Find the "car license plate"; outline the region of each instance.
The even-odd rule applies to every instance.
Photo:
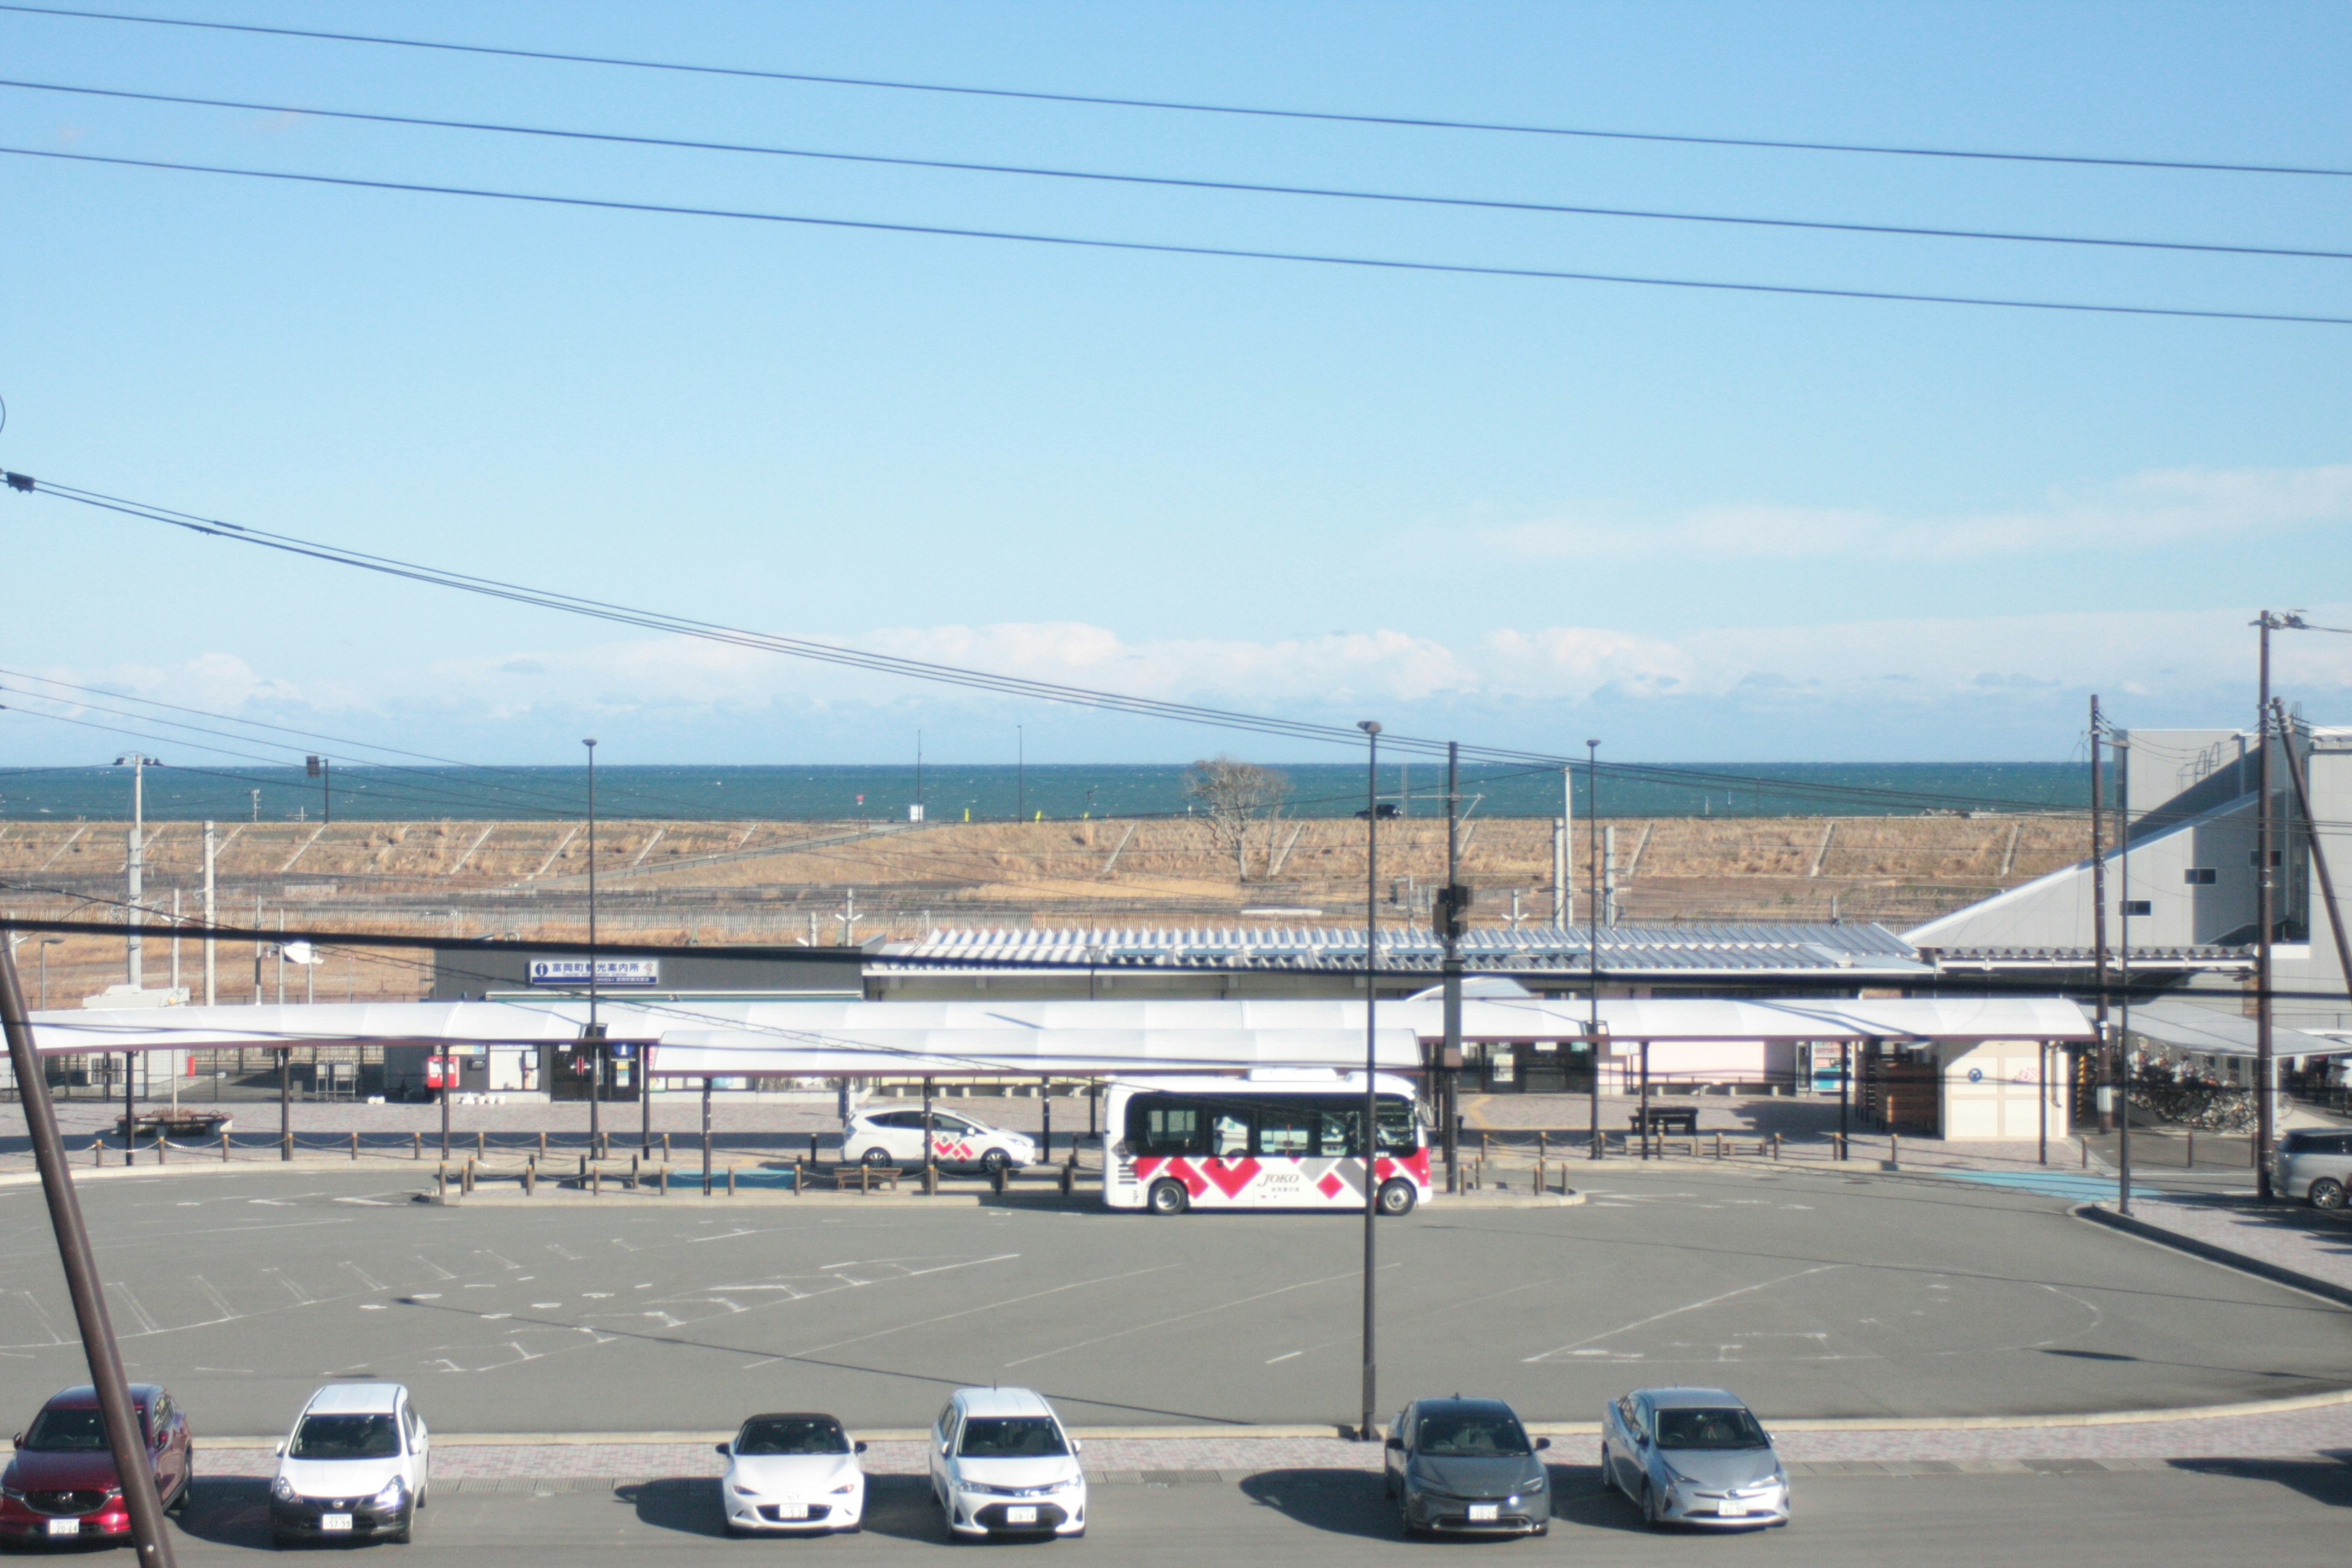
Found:
[[[1033,1505],[1007,1506],[1005,1512],[1007,1524],[1033,1524],[1037,1522],[1038,1514],[1037,1508]]]
[[[352,1530],[353,1515],[347,1513],[324,1513],[320,1518],[320,1527],[322,1531],[347,1531]]]
[[[1739,1500],[1725,1500],[1718,1505],[1718,1513],[1722,1518],[1745,1517],[1748,1511],[1748,1504]]]
[[[79,1519],[65,1518],[51,1518],[46,1523],[46,1532],[52,1536],[78,1535],[81,1530]]]
[[[1471,1522],[1489,1522],[1497,1521],[1499,1513],[1499,1505],[1490,1503],[1473,1503],[1468,1506],[1467,1516]]]
[[[787,1502],[776,1506],[776,1517],[781,1521],[805,1520],[808,1516],[808,1505],[803,1502]]]

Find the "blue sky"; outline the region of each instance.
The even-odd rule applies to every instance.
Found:
[[[1338,269],[598,213],[0,158],[6,468],[210,515],[702,617],[1118,689],[1500,743],[1687,760],[2065,757],[2095,689],[2131,723],[2229,722],[2251,709],[2252,610],[2298,604],[2352,626],[2352,329],[2019,312]],[[155,0],[159,13],[915,80],[1693,133],[2352,166],[2352,11],[2339,5],[232,5]],[[1228,119],[617,71],[0,14],[0,48],[16,79],[872,153],[1540,201],[2352,250],[2352,181],[1859,157]],[[1015,722],[1046,760],[1180,760],[1217,745],[1306,759],[1260,743],[882,682],[373,581],[13,495],[0,508],[16,581],[37,590],[0,628],[0,667],[488,762],[569,761],[591,731],[614,761],[835,762],[898,757],[920,725],[935,755],[1003,761]],[[926,224],[1686,278],[2352,315],[2352,262],[2187,256],[1410,208],[545,142],[0,89],[5,146]],[[2307,637],[2281,648],[2282,686],[2319,719],[2351,719],[2352,638]],[[89,762],[121,739],[17,712],[0,724],[0,751],[25,763]]]

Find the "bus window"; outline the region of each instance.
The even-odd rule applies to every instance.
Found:
[[[1207,1152],[1205,1110],[1196,1102],[1157,1095],[1139,1096],[1131,1103],[1128,1117],[1128,1141],[1135,1153],[1142,1155],[1199,1154]]]
[[[1376,1114],[1381,1152],[1391,1155],[1407,1155],[1415,1152],[1420,1143],[1414,1107],[1411,1102],[1384,1098],[1379,1101]]]
[[[1275,1103],[1262,1106],[1257,1114],[1257,1153],[1270,1157],[1295,1157],[1308,1154],[1318,1114],[1310,1106]]]
[[[1250,1119],[1246,1114],[1231,1111],[1217,1111],[1211,1118],[1211,1152],[1213,1157],[1222,1159],[1241,1158],[1249,1153],[1251,1128]]]
[[[1360,1107],[1352,1110],[1327,1108],[1318,1110],[1318,1142],[1316,1152],[1324,1157],[1358,1157],[1360,1153],[1359,1132],[1362,1120]]]

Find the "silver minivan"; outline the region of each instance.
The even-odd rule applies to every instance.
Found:
[[[2345,1207],[2348,1189],[2352,1189],[2352,1130],[2295,1129],[2282,1134],[2273,1164],[2273,1189],[2287,1199],[2305,1201],[2319,1208],[2333,1210]]]

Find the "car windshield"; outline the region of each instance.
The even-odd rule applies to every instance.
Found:
[[[79,1408],[52,1408],[41,1410],[25,1436],[23,1447],[28,1450],[45,1452],[105,1452],[109,1447],[100,1411],[94,1407]]]
[[[397,1426],[392,1414],[313,1414],[303,1418],[288,1450],[293,1458],[335,1460],[393,1458],[401,1452]]]
[[[1068,1451],[1058,1426],[1049,1417],[971,1417],[965,1422],[959,1452],[966,1458],[1029,1458],[1064,1455]]]
[[[1727,1450],[1768,1447],[1768,1439],[1751,1414],[1743,1407],[1718,1408],[1668,1408],[1656,1411],[1658,1444],[1662,1448],[1675,1450]]]
[[[736,1439],[735,1451],[739,1456],[759,1457],[846,1454],[851,1451],[850,1442],[838,1422],[829,1416],[777,1416],[759,1418],[747,1422]]]
[[[1504,1412],[1439,1412],[1423,1415],[1418,1427],[1417,1450],[1431,1457],[1462,1458],[1521,1457],[1533,1451],[1518,1421]]]

